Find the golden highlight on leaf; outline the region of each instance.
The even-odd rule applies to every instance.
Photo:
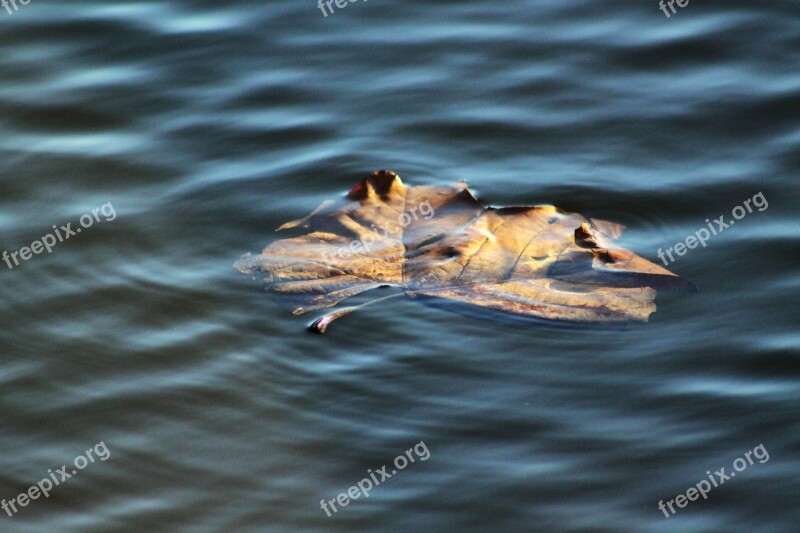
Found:
[[[305,235],[275,241],[256,256],[245,254],[234,266],[243,273],[264,273],[268,292],[298,297],[302,303],[295,315],[336,305],[344,300],[380,286],[397,286],[410,296],[427,296],[535,318],[588,323],[645,322],[656,309],[654,301],[657,289],[693,289],[692,285],[667,270],[612,243],[625,227],[609,222],[594,220],[547,205],[495,208],[482,206],[463,182],[450,185],[407,187],[394,172],[381,170],[363,179],[340,201],[327,201],[306,217],[285,224],[278,229],[306,228]],[[312,329],[322,333],[331,321],[356,309],[347,307],[317,320]]]

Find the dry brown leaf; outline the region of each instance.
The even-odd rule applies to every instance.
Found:
[[[307,234],[273,242],[258,256],[246,254],[234,266],[244,273],[265,273],[269,292],[300,297],[303,305],[295,309],[295,315],[331,306],[365,291],[386,285],[400,287],[406,295],[441,298],[529,317],[587,323],[645,322],[655,310],[656,288],[693,289],[692,285],[665,269],[611,243],[622,232],[623,226],[564,212],[550,205],[496,208],[481,206],[463,182],[445,186],[405,186],[397,175],[390,171],[378,171],[366,177],[338,202],[327,201],[307,217],[285,224],[278,230],[301,227],[309,229]],[[311,328],[322,333],[331,321],[355,309],[346,308],[318,319]]]

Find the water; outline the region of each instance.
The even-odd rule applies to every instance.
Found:
[[[0,530],[13,532],[88,531],[475,531],[796,532],[800,461],[800,392],[798,171],[800,167],[800,9],[795,1],[691,3],[666,19],[656,1],[356,2],[325,18],[312,0],[257,2],[32,1],[10,16],[0,11],[0,217],[3,250],[13,252],[110,201],[116,214],[10,270],[0,262],[0,381],[0,498],[10,499],[102,441],[110,453],[9,517],[0,510]],[[557,328],[467,317],[399,298],[338,320],[324,337],[306,333],[307,317],[294,317],[231,266],[243,252],[256,252],[276,237],[274,228],[343,193],[368,171],[390,167],[411,184],[438,184],[465,178],[484,202],[494,205],[546,203],[629,226],[621,245],[657,262],[657,254],[762,191],[769,204],[669,265],[700,289],[694,294],[662,295],[650,323],[624,330]],[[328,518],[320,506],[423,440],[430,453]],[[666,519],[658,500],[670,500],[762,443],[770,459],[753,465]]]

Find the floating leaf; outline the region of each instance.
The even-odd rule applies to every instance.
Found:
[[[348,298],[381,286],[397,286],[407,295],[452,300],[484,308],[536,318],[589,323],[645,322],[655,310],[656,288],[693,290],[693,286],[660,266],[612,244],[625,228],[617,224],[594,220],[547,205],[496,208],[482,206],[463,182],[444,186],[405,186],[395,172],[377,171],[360,182],[339,202],[327,201],[307,217],[285,224],[278,229],[308,228],[304,235],[275,241],[256,256],[245,254],[235,265],[242,273],[265,273],[268,292],[298,297],[303,304],[295,309],[295,315],[335,305]],[[323,333],[331,321],[355,309],[345,308],[318,319],[311,328]]]

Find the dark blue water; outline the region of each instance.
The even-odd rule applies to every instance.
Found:
[[[0,8],[0,217],[2,249],[12,253],[109,202],[117,216],[96,218],[90,227],[11,269],[0,263],[0,498],[10,500],[102,441],[110,453],[11,515],[0,509],[0,532],[186,531],[275,531],[796,532],[800,478],[799,192],[800,141],[800,6],[794,1],[690,3],[667,19],[654,1],[356,1],[325,17],[312,0],[153,2],[31,0],[11,16]],[[367,171],[391,167],[409,184],[440,184],[465,179],[487,205],[549,204],[628,226],[620,244],[657,263],[658,254],[761,192],[768,202],[668,267],[697,286],[697,294],[662,294],[650,323],[622,330],[546,327],[457,314],[410,300],[392,299],[337,321],[325,337],[308,334],[306,317],[296,317],[231,266],[243,252],[257,252],[277,237],[274,228],[349,190]],[[320,506],[421,441],[430,453],[328,518]],[[666,518],[657,505],[682,493],[760,445],[770,454]]]

